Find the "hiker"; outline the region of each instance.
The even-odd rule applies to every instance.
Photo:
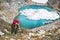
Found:
[[[15,34],[17,34],[19,26],[17,25],[15,25],[14,35]]]
[[[19,28],[18,23],[18,21],[16,20],[14,20],[12,25],[11,26],[11,34],[14,34],[12,33],[17,34]]]

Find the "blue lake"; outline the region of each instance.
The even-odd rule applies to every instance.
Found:
[[[54,22],[56,20],[48,20],[44,19],[36,20],[31,20],[27,19],[27,17],[23,15],[22,16],[20,12],[15,18],[16,19],[20,20],[19,21],[19,23],[20,27],[28,29],[31,29],[43,26],[44,25]],[[26,5],[28,6],[24,6],[18,9],[18,11],[26,9],[45,9],[49,11],[55,11],[55,10],[51,8],[46,6],[42,6],[32,5]]]

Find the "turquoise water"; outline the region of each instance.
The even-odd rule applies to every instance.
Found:
[[[49,11],[52,11],[55,10],[49,7],[45,6],[40,5],[42,6],[32,5],[26,5],[28,6],[24,6],[18,9],[18,11],[26,9],[45,9]]]
[[[15,18],[19,20],[19,23],[20,27],[28,29],[32,29],[35,28],[40,27],[49,23],[53,22],[55,20],[48,20],[44,19],[36,20],[31,20],[27,19],[27,17],[23,15],[19,15],[22,13],[18,14]],[[49,11],[55,11],[53,9],[45,6],[38,6],[34,5],[30,5],[28,6],[24,6],[20,8],[19,9],[18,11],[26,9],[45,9]]]
[[[34,28],[41,26],[47,23],[52,22],[52,20],[42,20],[44,19],[38,20],[31,20],[27,19],[27,17],[19,14],[17,17],[17,18],[19,21],[19,25],[23,28],[31,29]]]

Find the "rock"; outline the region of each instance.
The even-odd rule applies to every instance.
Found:
[[[39,30],[37,34],[38,36],[42,35],[46,33],[44,30]]]
[[[45,35],[42,35],[42,37],[45,37]]]
[[[53,33],[48,33],[51,35]]]
[[[5,36],[5,38],[10,38],[7,36]]]
[[[5,32],[4,34],[1,30],[0,33],[1,36],[5,34]]]
[[[37,35],[33,33],[29,33],[30,38],[31,36],[35,36]]]
[[[60,29],[58,29],[58,33],[60,33]]]
[[[10,40],[16,40],[14,38],[10,38]]]
[[[20,40],[22,39],[18,39],[16,40]]]
[[[7,33],[11,33],[6,29],[3,30]]]

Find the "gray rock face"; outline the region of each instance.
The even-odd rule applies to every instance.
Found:
[[[9,23],[13,23],[12,22],[14,18],[18,13],[18,8],[22,6],[20,5],[24,5],[22,4],[26,1],[22,0],[0,0],[0,15],[2,15],[1,18],[5,21]],[[2,9],[2,7],[3,7],[3,8]],[[7,16],[7,14],[8,14],[8,15]],[[12,15],[13,15],[13,16],[12,17]],[[4,17],[4,18],[3,19],[3,17]]]
[[[15,16],[18,14],[18,8],[22,6],[25,5],[25,1],[27,1],[27,0],[0,0],[0,8],[3,9],[2,11],[0,10],[0,14],[4,16],[2,16],[3,20],[7,21],[8,23],[12,23],[12,22]],[[56,2],[56,1],[60,1],[60,0],[49,0],[49,4],[56,4],[59,5],[59,3]],[[2,8],[2,7],[4,7]],[[14,15],[12,16],[12,15]],[[29,4],[28,4],[29,5]],[[37,5],[37,4],[36,4]],[[8,14],[8,15],[7,15]],[[4,17],[4,18],[3,17]],[[12,20],[12,21],[11,21]]]
[[[49,2],[48,3],[52,5],[54,5],[54,4],[59,7],[60,3],[60,0],[49,0]]]

